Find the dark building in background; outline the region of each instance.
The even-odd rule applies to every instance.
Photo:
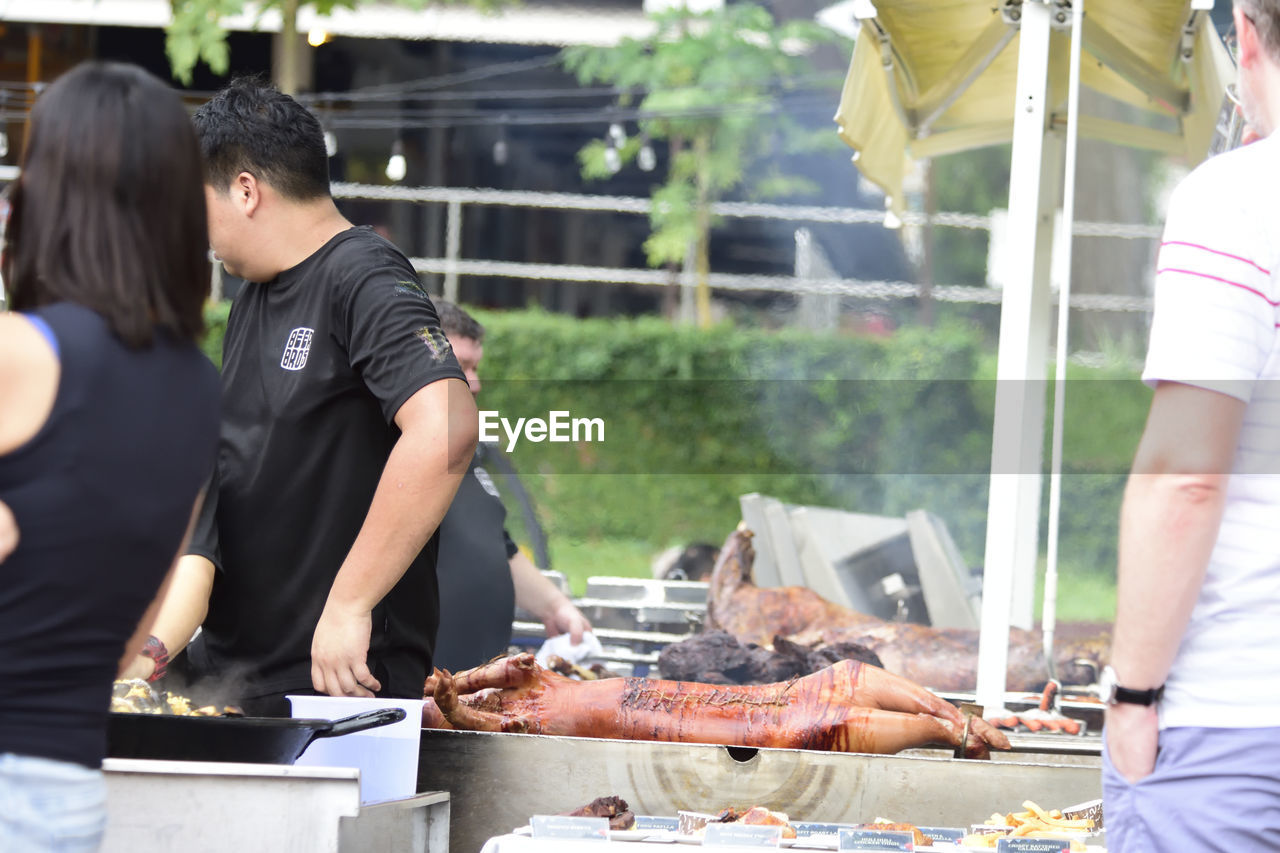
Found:
[[[333,180],[386,185],[385,167],[396,142],[405,158],[404,186],[474,187],[541,192],[647,197],[666,169],[665,144],[655,143],[656,168],[646,173],[632,162],[607,181],[583,181],[576,156],[583,145],[606,134],[610,122],[513,124],[503,117],[608,107],[610,97],[564,99],[554,94],[579,87],[553,58],[559,49],[552,45],[337,37],[310,51],[312,107],[333,134],[337,149],[331,163]],[[650,230],[646,216],[633,214],[469,205],[463,208],[461,258],[645,269],[643,244]],[[717,272],[789,275],[795,270],[795,229],[807,226],[838,275],[849,278],[911,280],[913,276],[896,235],[873,226],[824,225],[756,219],[724,219],[712,234],[710,267]],[[49,79],[89,57],[133,62],[164,78],[170,77],[162,30],[156,28],[8,23],[0,34],[0,79],[12,84]],[[550,310],[581,315],[652,313],[673,308],[676,288],[535,281],[495,276],[462,276],[458,293],[464,302],[495,307],[520,307],[535,303]],[[379,226],[410,256],[439,258],[445,255],[445,205],[344,200],[339,205],[356,223]],[[881,198],[863,196],[847,151],[835,150],[829,154],[787,158],[786,168],[810,178],[821,190],[815,195],[771,202],[881,208]],[[273,34],[234,31],[230,33],[231,75],[271,73]],[[476,77],[435,91],[448,93],[447,99],[395,95],[408,82]],[[192,104],[227,81],[200,65],[189,88]],[[20,154],[21,112],[0,105],[13,146],[2,163],[15,164]],[[775,294],[734,294],[723,297],[740,305],[787,307],[789,298]],[[815,127],[830,127],[837,96],[833,91],[830,107],[800,117]],[[488,77],[470,72],[510,65],[522,70]],[[467,121],[448,127],[450,115],[467,115]],[[377,94],[377,99],[349,97],[352,91]],[[637,3],[612,3],[635,11]]]

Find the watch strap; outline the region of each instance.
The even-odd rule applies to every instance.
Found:
[[[149,683],[153,683],[165,677],[170,658],[167,648],[162,641],[153,635],[150,635],[140,651],[141,655],[153,659],[155,667],[152,673],[145,680]]]
[[[1123,687],[1117,685],[1114,690],[1114,701],[1122,703],[1149,706],[1159,701],[1164,691],[1164,684],[1157,688],[1144,689],[1142,690]]]

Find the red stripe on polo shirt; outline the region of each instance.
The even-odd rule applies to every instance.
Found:
[[[1271,299],[1262,292],[1242,283],[1192,270],[1167,267],[1158,269],[1155,274],[1159,275],[1168,272],[1185,274],[1213,280],[1239,288],[1260,297],[1273,307],[1280,306],[1280,301]]]
[[[1161,243],[1161,247],[1173,245],[1183,246],[1201,250],[1224,257],[1239,261],[1250,265],[1264,274],[1269,276],[1271,272],[1250,259],[1219,250],[1213,249],[1203,245],[1184,241],[1167,241]]]

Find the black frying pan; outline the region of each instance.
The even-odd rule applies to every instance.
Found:
[[[109,716],[108,735],[108,756],[116,758],[292,764],[313,740],[357,732],[394,723],[404,719],[407,713],[401,708],[384,708],[336,720],[257,717],[210,717],[112,712]]]

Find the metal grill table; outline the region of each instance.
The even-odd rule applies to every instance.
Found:
[[[593,577],[587,581],[586,595],[573,602],[591,622],[604,651],[596,660],[621,675],[653,676],[659,653],[665,646],[682,641],[700,630],[705,618],[708,583],[638,578]],[[518,610],[513,625],[513,642],[525,646],[537,646],[545,637],[544,627],[525,612]]]
[[[391,850],[419,853],[448,850],[450,810],[449,794],[437,791],[382,803],[361,806],[359,776],[357,768],[119,759],[104,760],[108,807],[108,821],[102,853],[223,853],[234,850],[269,850],[281,853],[353,853]]]

